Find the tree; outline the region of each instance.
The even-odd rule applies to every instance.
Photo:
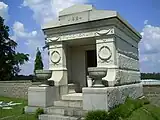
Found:
[[[160,73],[156,73],[152,72],[154,73],[141,73],[141,79],[153,79],[160,80]]]
[[[39,49],[40,48],[37,48],[36,59],[35,60],[34,71],[35,73],[35,70],[42,70],[43,69],[43,65],[41,53]]]
[[[30,55],[26,54],[20,53],[15,51],[15,49],[17,45],[17,43],[13,40],[9,38],[9,27],[5,25],[4,24],[4,20],[0,15],[0,80],[8,80],[13,76],[18,75],[18,73],[19,73],[21,69],[20,70],[20,65],[25,64],[23,63],[26,63],[24,62],[29,60],[28,57]]]

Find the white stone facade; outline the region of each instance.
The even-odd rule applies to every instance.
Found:
[[[127,96],[134,98],[140,98],[143,94],[143,88],[140,82],[140,76],[138,52],[138,44],[142,36],[126,21],[115,11],[100,10],[96,10],[92,5],[74,5],[60,12],[58,19],[47,24],[42,26],[42,30],[43,30],[46,37],[45,41],[48,46],[49,52],[49,68],[52,72],[52,75],[50,79],[47,80],[53,80],[56,86],[49,86],[44,88],[40,87],[33,87],[29,88],[28,95],[29,106],[25,111],[36,111],[34,106],[43,108],[53,106],[53,107],[49,108],[48,114],[39,116],[41,120],[46,119],[57,119],[57,113],[65,116],[58,116],[61,120],[63,118],[68,119],[75,113],[75,116],[82,116],[83,111],[91,110],[95,110],[99,109],[108,111],[117,105],[123,103]],[[78,112],[73,112],[79,103],[80,114]],[[61,107],[61,110],[57,109],[56,106]],[[94,83],[92,87],[92,83],[92,79],[94,79]],[[70,107],[73,107],[71,111]],[[52,113],[53,115],[49,114]]]
[[[50,57],[49,69],[52,70],[52,77],[48,80],[53,80],[56,86],[64,86],[69,84],[67,83],[72,83],[79,84],[81,88],[86,86],[86,78],[87,80],[86,72],[86,54],[85,56],[87,50],[96,50],[97,62],[97,67],[104,67],[108,69],[106,77],[102,78],[107,82],[106,86],[112,86],[119,85],[136,83],[140,81],[139,61],[138,54],[138,44],[142,36],[130,25],[124,20],[120,16],[116,11],[97,10],[91,5],[75,5],[60,12],[58,20],[53,21],[41,27],[46,35],[46,41],[49,45],[49,59]]]

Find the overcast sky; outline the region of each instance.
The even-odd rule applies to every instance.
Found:
[[[143,37],[139,44],[140,58],[140,68],[141,72],[160,72],[160,6],[160,0],[0,0],[0,14],[5,20],[5,24],[10,27],[10,37],[15,40],[18,44],[17,51],[31,54],[30,55],[30,61],[21,67],[21,74],[32,74],[33,72],[34,62],[36,50],[37,47],[44,47],[44,36],[41,30],[40,25],[48,22],[54,19],[58,16],[58,12],[63,9],[77,3],[86,3],[93,4],[97,9],[114,10],[118,11],[122,17],[128,21],[136,30],[140,32]],[[47,51],[42,52],[44,64],[46,70],[48,67],[48,57],[46,53]]]

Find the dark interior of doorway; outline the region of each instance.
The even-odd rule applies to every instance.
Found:
[[[96,57],[97,53],[96,55],[96,50],[89,50],[87,51],[86,52],[86,76],[90,75],[89,74],[88,71],[88,67],[97,67],[97,55]],[[87,84],[87,79],[86,81],[86,86]]]
[[[88,71],[88,67],[97,67],[97,57],[96,50],[88,50],[86,51],[85,52],[85,69],[86,73],[85,71],[86,75],[86,78],[84,86],[79,86],[79,88],[75,91],[78,93],[82,93],[82,88],[88,86],[87,81],[87,76],[89,75]]]

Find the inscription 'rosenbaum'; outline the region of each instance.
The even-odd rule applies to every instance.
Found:
[[[73,16],[69,17],[68,21],[70,22],[74,22],[82,19],[82,17],[76,16]]]

